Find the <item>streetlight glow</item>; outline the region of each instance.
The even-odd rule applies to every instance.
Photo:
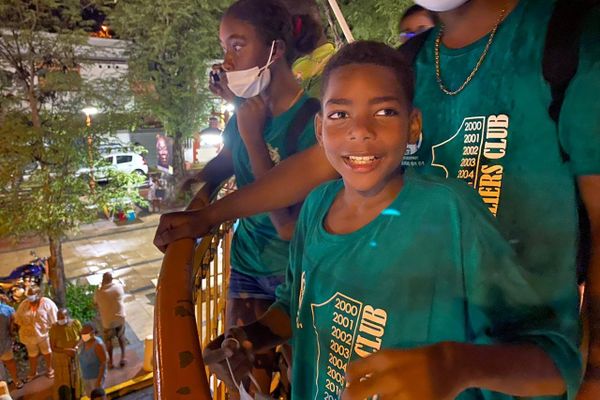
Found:
[[[99,110],[95,107],[86,107],[81,110],[86,116],[92,116],[97,114]]]

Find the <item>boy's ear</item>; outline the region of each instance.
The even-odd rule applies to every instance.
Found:
[[[417,108],[413,108],[410,114],[409,119],[409,133],[408,144],[416,144],[419,140],[420,136],[422,132],[422,116],[421,111]]]
[[[319,144],[319,146],[323,147],[323,140],[322,133],[323,135],[322,128],[322,120],[323,122],[321,111],[320,111],[315,114],[314,122],[315,126],[315,134],[317,141]]]

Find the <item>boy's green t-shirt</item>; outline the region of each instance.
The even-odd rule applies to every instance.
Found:
[[[597,98],[600,88],[600,49],[597,39],[600,35],[600,15],[597,8],[587,16],[581,40],[579,69],[566,94],[558,126],[549,116],[548,109],[551,102],[550,88],[542,74],[542,60],[548,23],[554,8],[554,0],[521,0],[500,26],[483,63],[472,80],[461,93],[452,97],[441,92],[436,79],[434,43],[439,31],[435,28],[416,59],[416,106],[423,111],[423,130],[421,143],[409,147],[404,162],[407,167],[416,167],[422,173],[461,179],[473,187],[496,217],[501,231],[516,251],[521,264],[536,276],[535,282],[536,290],[553,293],[560,298],[571,297],[576,308],[576,259],[578,228],[576,192],[576,177],[583,175],[600,174],[600,103]],[[451,49],[441,45],[441,76],[447,88],[456,89],[461,85],[475,66],[488,40],[487,36],[465,48]],[[563,162],[561,147],[567,153],[569,161]]]
[[[289,255],[289,242],[279,238],[276,230],[271,221],[268,212],[240,219],[233,238],[231,252],[231,267],[237,271],[252,276],[261,276],[284,275],[287,266]],[[265,124],[263,136],[274,165],[291,155],[287,153],[286,144],[286,137],[296,114],[309,97],[304,94],[289,110],[275,117],[268,118]],[[225,146],[231,151],[237,187],[245,186],[255,181],[251,166],[248,153],[238,131],[237,120],[235,114],[227,124],[224,133]],[[301,151],[315,144],[314,122],[310,118],[298,139],[297,151]]]
[[[293,399],[337,399],[345,384],[345,370],[349,361],[364,357],[384,348],[411,348],[446,341],[488,344],[501,342],[537,344],[551,356],[564,377],[569,389],[569,398],[573,399],[579,384],[581,364],[578,353],[578,311],[568,302],[557,301],[553,306],[561,312],[556,314],[548,304],[549,300],[536,293],[528,282],[533,276],[516,264],[511,248],[496,229],[495,223],[475,193],[461,182],[430,177],[420,177],[416,175],[405,179],[405,185],[395,201],[374,220],[354,233],[339,235],[327,233],[322,224],[334,199],[344,185],[340,180],[325,184],[314,190],[305,201],[290,248],[290,265],[285,284],[279,287],[276,307],[280,307],[290,316],[293,329]],[[458,399],[506,399],[511,397],[500,394],[471,390],[462,394]]]

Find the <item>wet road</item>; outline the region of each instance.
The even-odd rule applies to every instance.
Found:
[[[68,280],[96,284],[100,283],[102,274],[107,271],[112,271],[114,277],[123,283],[127,293],[126,302],[127,322],[140,340],[152,333],[152,322],[154,295],[154,285],[152,281],[158,277],[163,255],[151,244],[158,220],[158,215],[144,216],[144,222],[124,227],[117,227],[114,223],[107,221],[100,221],[90,226],[85,226],[77,236],[63,244],[63,255],[65,266],[65,273]],[[49,256],[49,250],[47,244],[28,248],[16,250],[5,248],[0,252],[0,275],[7,275],[13,269],[31,259],[29,252],[33,250],[40,256]]]

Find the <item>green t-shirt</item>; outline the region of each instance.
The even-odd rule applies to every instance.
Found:
[[[477,196],[461,182],[430,177],[420,177],[415,175],[405,178],[405,185],[395,201],[374,220],[353,233],[340,235],[328,233],[323,227],[323,221],[334,199],[344,185],[340,180],[326,183],[313,191],[306,199],[291,243],[290,264],[285,284],[279,287],[276,307],[280,307],[290,315],[293,329],[293,399],[337,399],[344,385],[345,370],[348,362],[386,348],[409,348],[447,341],[487,344],[502,342],[524,342],[537,344],[551,356],[565,378],[572,400],[578,387],[581,367],[577,346],[578,330],[578,312],[567,301],[554,305],[562,310],[558,315],[550,310],[545,299],[535,293],[528,283],[532,276],[514,262],[514,252],[495,227],[495,223]],[[511,396],[471,390],[460,395],[458,399],[507,399]]]
[[[405,157],[405,165],[418,168],[422,173],[462,179],[476,190],[498,220],[499,228],[517,253],[519,262],[536,276],[535,287],[545,295],[551,292],[559,299],[570,298],[576,308],[576,256],[578,229],[576,194],[576,176],[600,173],[600,103],[596,100],[600,89],[600,48],[596,39],[600,32],[599,10],[588,14],[582,39],[579,69],[567,92],[558,127],[548,114],[551,97],[550,88],[542,74],[542,59],[548,22],[555,4],[549,0],[520,0],[517,6],[500,26],[484,61],[472,80],[461,93],[453,97],[442,93],[436,81],[434,43],[439,28],[435,29],[425,43],[416,60],[416,104],[423,112],[423,140],[416,146],[410,146]],[[452,50],[441,45],[441,71],[443,82],[451,89],[456,89],[463,83],[478,61],[488,40],[487,36],[464,48]],[[565,163],[561,156],[561,146],[571,160]]]
[[[284,275],[287,266],[289,255],[289,242],[280,239],[271,221],[268,212],[240,219],[234,234],[231,251],[231,262],[232,268],[239,272],[253,276],[261,276]],[[290,156],[287,152],[285,143],[288,131],[295,115],[309,97],[304,94],[289,110],[275,117],[267,119],[263,136],[268,148],[272,161],[276,164]],[[251,167],[248,153],[238,131],[236,115],[234,115],[227,124],[224,133],[225,146],[231,151],[236,182],[238,187],[246,186],[255,180]],[[310,118],[299,138],[297,149],[301,151],[315,144],[314,122]]]

